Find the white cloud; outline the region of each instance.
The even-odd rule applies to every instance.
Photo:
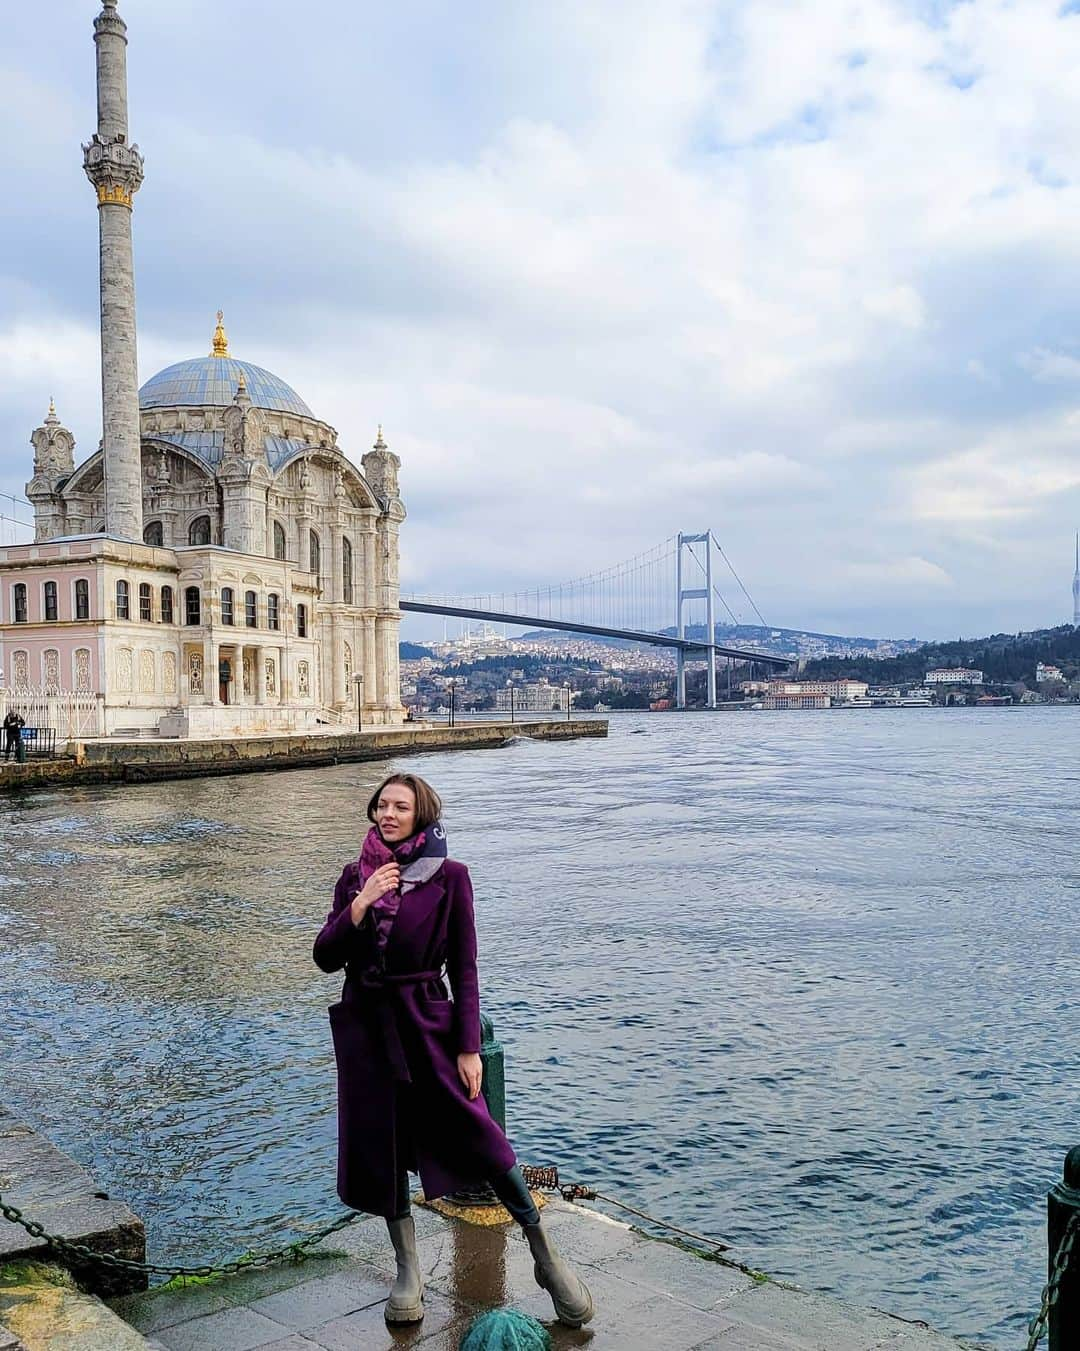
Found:
[[[1039,347],[1018,356],[1017,361],[1021,368],[1028,371],[1034,380],[1043,383],[1074,383],[1080,379],[1080,359],[1063,352]]]
[[[873,561],[852,561],[846,566],[850,579],[857,584],[868,584],[878,587],[884,585],[907,589],[928,587],[935,588],[950,588],[955,586],[955,581],[945,569],[929,560],[915,555],[887,560]]]
[[[358,459],[381,418],[399,454],[410,517],[403,533],[403,575],[420,589],[452,589],[488,576],[537,581],[614,562],[677,530],[712,524],[766,611],[813,626],[822,614],[909,632],[955,631],[956,594],[973,597],[970,628],[1020,627],[1056,617],[1064,604],[1053,543],[1080,518],[1074,430],[1061,403],[1080,370],[1070,331],[1079,303],[1080,17],[1060,17],[1057,0],[978,0],[942,8],[934,23],[914,0],[753,0],[532,5],[512,0],[481,24],[423,0],[400,7],[242,0],[226,9],[196,0],[188,9],[128,5],[133,130],[148,159],[135,213],[142,372],[204,350],[216,307],[225,306],[234,349],[293,382]],[[20,191],[2,254],[5,486],[28,477],[27,436],[53,392],[85,450],[97,439],[95,221],[76,141],[93,126],[92,49],[84,4],[59,0],[48,26],[28,7],[14,12],[8,88],[19,108],[48,72],[58,95],[20,140]],[[175,69],[198,73],[199,99],[175,86]]]

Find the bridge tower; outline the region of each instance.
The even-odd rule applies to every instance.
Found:
[[[707,705],[711,710],[717,707],[714,595],[712,576],[712,532],[701,534],[679,534],[676,571],[676,631],[679,638],[685,638],[685,622],[684,607],[687,602],[704,599],[706,604]],[[701,564],[693,550],[693,545],[704,543],[706,547],[704,569],[705,588],[684,587],[684,549],[701,568]],[[685,650],[680,647],[677,652],[676,705],[678,709],[686,709]]]

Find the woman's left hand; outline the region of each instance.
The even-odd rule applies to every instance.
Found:
[[[460,1079],[467,1092],[469,1100],[474,1100],[480,1093],[482,1077],[482,1062],[478,1053],[462,1053],[457,1056],[457,1068]]]

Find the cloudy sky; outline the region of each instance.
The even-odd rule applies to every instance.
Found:
[[[1069,619],[1073,536],[1080,520],[1080,4],[1046,0],[721,0],[482,0],[305,0],[126,0],[133,133],[147,159],[135,214],[141,376],[207,349],[216,308],[225,309],[232,350],[293,383],[358,460],[380,422],[403,461],[405,590],[462,592],[542,585],[619,561],[681,530],[713,529],[770,622],[835,631],[934,637],[1033,627]],[[86,455],[99,439],[96,213],[78,147],[94,128],[92,0],[50,0],[10,9],[0,79],[8,161],[0,259],[0,489],[19,493],[29,474],[29,437],[52,395]]]

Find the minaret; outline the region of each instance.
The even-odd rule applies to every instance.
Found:
[[[1073,627],[1080,627],[1080,533],[1076,538],[1076,562],[1072,587],[1074,609],[1073,614]]]
[[[99,216],[101,350],[106,533],[126,539],[142,541],[142,489],[131,212],[133,196],[143,180],[143,160],[137,146],[128,142],[126,60],[126,25],[117,13],[117,0],[102,0],[103,8],[95,23],[98,130],[84,149],[84,170],[97,193]]]

